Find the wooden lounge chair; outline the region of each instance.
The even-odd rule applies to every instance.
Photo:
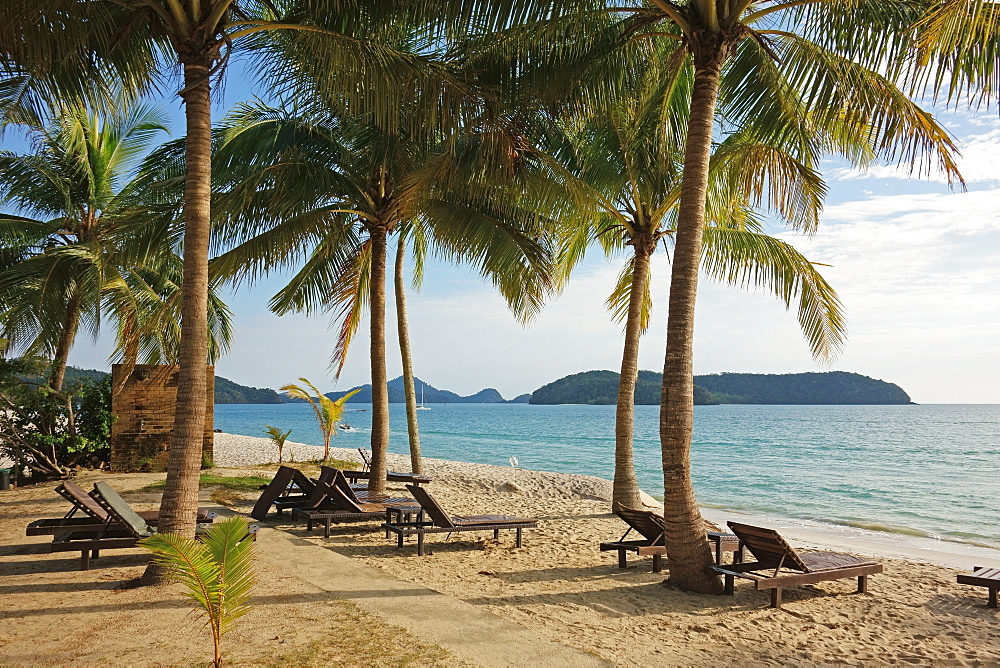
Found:
[[[307,520],[307,530],[312,531],[315,523],[320,522],[324,524],[324,537],[329,538],[332,523],[385,521],[387,517],[386,508],[398,506],[413,506],[417,503],[411,498],[395,499],[396,503],[359,502],[346,494],[341,488],[319,481],[316,486],[317,490],[310,503],[292,509],[292,517]],[[420,506],[415,506],[415,512]]]
[[[98,558],[100,550],[134,548],[139,540],[154,534],[157,529],[148,525],[110,485],[103,481],[98,481],[90,495],[108,516],[102,529],[97,530],[85,529],[77,529],[55,536],[50,546],[50,551],[81,551],[81,570],[89,570],[90,558]],[[247,536],[256,539],[257,526],[252,525],[248,527]]]
[[[429,522],[422,521],[391,523],[387,522],[383,526],[388,532],[397,533],[397,544],[401,549],[405,536],[417,535],[417,556],[423,556],[424,535],[430,533],[450,533],[468,531],[493,531],[494,538],[498,540],[500,529],[516,530],[516,547],[522,547],[522,529],[537,527],[537,519],[500,515],[450,516],[426,490],[416,485],[406,485],[407,489],[431,519]]]
[[[663,517],[651,511],[622,508],[614,512],[630,527],[618,541],[600,543],[600,551],[618,551],[618,567],[623,569],[627,568],[626,552],[632,552],[639,556],[652,555],[652,570],[656,573],[661,572],[662,566],[661,560],[667,554],[664,539],[665,527]],[[715,564],[722,564],[722,557],[725,552],[734,552],[734,562],[742,561],[739,539],[733,534],[708,534],[715,547]],[[626,540],[628,536],[634,529],[643,539]]]
[[[984,587],[988,589],[988,601],[987,606],[991,608],[998,608],[998,590],[1000,590],[1000,568],[978,567],[973,567],[971,574],[961,574],[957,575],[957,582],[963,584]]]
[[[368,491],[367,485],[350,484],[345,474],[342,470],[333,469],[334,473],[332,477],[331,485],[340,489],[349,498],[355,503],[360,503],[367,502],[389,504],[403,502],[416,503],[411,497],[392,497],[386,494],[374,494]]]
[[[416,485],[432,483],[433,478],[420,474],[401,472],[387,471],[386,476],[387,482],[399,482]],[[344,471],[345,476],[352,482],[356,482],[360,479],[370,479],[370,468],[371,462],[369,452],[363,448],[357,448],[363,460],[363,467],[362,471]]]
[[[757,561],[712,567],[715,571],[725,576],[725,593],[732,595],[735,577],[753,580],[757,590],[771,590],[771,607],[780,608],[782,600],[781,588],[786,587],[856,577],[858,581],[857,592],[867,593],[867,576],[883,572],[883,564],[842,553],[820,551],[797,554],[775,530],[737,523],[729,521],[728,526]]]
[[[65,481],[54,489],[59,494],[68,500],[73,505],[62,518],[42,519],[31,522],[26,528],[26,535],[54,535],[73,530],[101,530],[107,521],[107,512],[81,487],[70,481]],[[136,513],[151,525],[157,525],[159,513],[158,509]],[[197,518],[198,523],[212,523],[217,513],[199,508]],[[82,512],[82,516],[75,516],[78,511]]]
[[[265,485],[262,492],[250,514],[253,518],[261,521],[265,519],[271,507],[280,498],[287,508],[298,501],[305,501],[314,490],[315,484],[299,470],[291,467],[280,466],[269,484]]]

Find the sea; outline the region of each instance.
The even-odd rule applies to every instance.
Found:
[[[787,405],[696,406],[691,471],[699,504],[708,510],[767,519],[781,526],[799,526],[862,536],[876,534],[891,541],[927,546],[933,542],[943,552],[968,553],[1000,549],[1000,405],[791,406]],[[498,404],[429,404],[431,410],[418,412],[423,456],[451,460],[613,478],[615,406]],[[231,433],[262,437],[265,424],[292,430],[291,441],[317,445],[323,444],[310,406],[306,404],[215,405],[215,428]],[[662,499],[662,475],[658,429],[658,406],[637,406],[634,448],[635,466],[641,488]],[[343,419],[356,430],[337,433],[331,445],[348,448],[367,447],[370,439],[371,405],[348,403]],[[390,453],[408,453],[404,404],[390,404]]]

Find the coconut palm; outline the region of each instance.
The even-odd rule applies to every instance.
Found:
[[[466,24],[482,20],[485,30],[503,25],[518,14],[507,11],[484,13],[476,2],[389,2],[378,0],[345,3],[334,0],[96,0],[8,0],[4,18],[18,30],[0,30],[0,77],[32,77],[70,95],[85,95],[110,80],[121,81],[128,90],[147,90],[178,67],[184,80],[178,94],[184,103],[187,130],[184,187],[184,268],[180,362],[176,417],[161,511],[161,530],[194,535],[207,381],[209,254],[211,183],[211,78],[222,75],[233,48],[264,54],[255,64],[262,75],[271,62],[266,47],[277,42],[301,53],[303,66],[315,70],[317,88],[330,96],[356,102],[356,113],[370,113],[375,121],[389,120],[389,128],[408,122],[423,127],[427,115],[399,113],[415,110],[409,96],[413,83],[426,75],[417,64],[426,58],[424,52]],[[420,25],[423,42],[413,50],[401,50],[383,43],[383,37],[405,25]],[[161,572],[151,567],[145,578],[147,582],[162,580]],[[451,87],[439,86],[440,98],[447,102]],[[285,79],[288,69],[276,74],[278,81]]]
[[[333,400],[322,394],[307,378],[298,378],[307,388],[294,384],[288,384],[279,388],[291,397],[306,400],[314,410],[323,439],[324,451],[324,461],[328,461],[331,436],[336,432],[336,427],[342,420],[344,409],[344,405],[351,397],[360,392],[360,388],[349,392],[337,400]],[[277,440],[273,432],[272,439]],[[282,437],[282,445],[284,438],[287,434]]]
[[[237,619],[251,610],[250,598],[254,585],[254,553],[255,541],[248,536],[246,521],[238,516],[216,521],[198,540],[174,534],[157,533],[140,541],[139,545],[152,553],[155,560],[165,568],[168,576],[186,587],[185,595],[204,615],[212,635],[214,650],[213,667],[222,667],[221,639],[223,634],[230,630]]]
[[[650,0],[617,4],[592,13],[592,21],[568,23],[560,16],[540,16],[531,26],[518,25],[471,48],[483,71],[504,71],[496,66],[516,54],[531,52],[531,60],[519,60],[514,75],[493,75],[496,80],[520,78],[522,100],[532,96],[576,110],[628,94],[632,78],[606,75],[612,69],[632,73],[649,65],[651,58],[674,52],[663,87],[670,90],[687,81],[685,114],[663,120],[666,128],[680,137],[684,155],[672,268],[660,427],[671,580],[683,588],[719,592],[721,583],[708,569],[711,559],[691,482],[690,451],[693,416],[693,318],[706,221],[712,147],[718,132],[747,126],[750,119],[765,137],[780,137],[800,160],[810,151],[825,149],[824,142],[846,145],[851,136],[864,137],[872,155],[857,158],[902,163],[921,173],[937,168],[952,182],[959,182],[950,137],[893,82],[903,81],[909,91],[945,92],[958,102],[982,85],[987,101],[996,91],[997,49],[964,46],[996,43],[999,33],[997,4],[983,0],[955,3],[932,0]],[[818,142],[812,131],[827,127],[838,128]],[[559,46],[548,47],[557,35]]]
[[[567,275],[592,238],[598,240],[608,254],[618,254],[630,246],[629,257],[607,306],[623,324],[625,335],[616,412],[616,438],[613,507],[637,508],[643,506],[633,464],[634,395],[638,369],[639,340],[650,319],[650,262],[658,246],[672,240],[681,170],[676,147],[671,151],[661,123],[663,100],[656,104],[638,94],[581,126],[566,124],[551,151],[566,171],[566,185],[583,202],[589,200],[596,213],[593,226],[571,228],[564,242],[562,270]],[[815,356],[826,359],[843,345],[844,327],[839,299],[812,264],[788,244],[763,233],[753,209],[769,203],[754,200],[762,181],[776,196],[774,211],[793,225],[814,229],[825,188],[816,171],[799,163],[778,148],[735,133],[718,145],[713,156],[708,218],[702,262],[704,271],[714,278],[742,287],[760,287],[771,291],[788,305],[799,296],[799,321]],[[647,81],[657,80],[652,72]]]
[[[480,139],[474,150],[463,145],[448,155],[400,132],[391,134],[364,122],[315,111],[305,114],[260,104],[243,106],[227,121],[226,138],[216,155],[220,182],[219,211],[233,212],[234,217],[219,234],[220,241],[240,243],[212,263],[221,274],[252,279],[269,268],[305,260],[290,282],[271,302],[275,313],[331,311],[340,331],[332,365],[339,370],[365,309],[370,313],[373,421],[372,436],[372,484],[376,490],[385,483],[385,456],[388,444],[388,402],[385,363],[385,282],[388,238],[405,225],[420,225],[439,257],[470,262],[495,284],[516,313],[529,317],[538,309],[547,285],[548,258],[532,226],[536,216],[521,207],[516,196],[505,201],[487,196],[499,180],[476,177],[471,151],[480,156],[509,152],[508,137]],[[460,171],[472,177],[460,192],[454,180]],[[458,160],[471,160],[458,170]],[[494,169],[493,162],[479,171]]]
[[[156,363],[176,359],[179,316],[175,309],[181,283],[179,259],[168,245],[153,245],[130,220],[149,216],[136,200],[133,188],[137,157],[148,148],[158,133],[166,131],[159,114],[152,108],[139,105],[128,111],[103,117],[77,106],[58,109],[53,124],[27,126],[31,149],[28,153],[0,152],[0,202],[34,217],[0,214],[0,233],[4,249],[0,263],[0,329],[15,351],[52,358],[47,384],[56,392],[61,390],[69,354],[81,325],[96,335],[104,314],[116,324],[117,347],[112,357],[115,361]],[[228,344],[230,328],[228,311],[213,293],[213,356]]]

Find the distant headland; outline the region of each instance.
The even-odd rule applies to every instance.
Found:
[[[787,374],[725,373],[695,376],[695,405],[738,404],[843,405],[847,404],[894,405],[913,403],[907,393],[898,385],[851,372],[833,371]],[[415,382],[418,398],[423,394],[422,401],[429,404],[454,403],[496,404],[513,403],[542,405],[573,404],[610,405],[616,403],[619,373],[606,370],[593,370],[570,375],[508,400],[495,389],[487,388],[466,396],[434,387],[417,378]],[[244,386],[217,375],[215,381],[215,404],[276,404],[301,402],[271,389]],[[662,374],[651,371],[639,371],[634,401],[638,405],[659,405]],[[66,377],[67,382],[93,380],[106,376],[108,372],[68,367]],[[337,399],[354,389],[361,389],[348,403],[371,403],[371,384],[366,384],[344,391],[327,393],[328,398]],[[387,382],[390,403],[405,403],[402,376]]]
[[[725,373],[695,376],[695,404],[705,405],[720,404],[786,404],[837,405],[852,404],[889,405],[913,403],[905,391],[897,385],[855,373],[838,371],[786,374]],[[531,395],[530,404],[616,404],[619,374],[612,371],[589,371],[568,376],[541,387]],[[635,404],[640,405],[659,405],[662,374],[650,371],[640,371],[635,392]]]

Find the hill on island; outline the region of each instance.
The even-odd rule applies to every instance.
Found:
[[[913,403],[907,393],[898,385],[859,374],[840,371],[788,374],[765,374],[729,373],[695,376],[695,383],[711,392],[720,403],[737,404],[831,404],[892,405]]]
[[[272,389],[243,386],[220,376],[215,376],[215,404],[277,404],[286,403],[283,397]],[[66,386],[70,387],[77,382],[88,382],[102,379],[110,374],[106,371],[85,369],[70,366],[66,368],[65,380]]]
[[[792,374],[755,374],[729,373],[695,376],[695,404],[912,404],[908,395],[897,385],[851,372],[834,371]],[[541,387],[532,394],[530,404],[616,404],[619,373],[611,371],[589,371],[568,376]],[[662,374],[650,371],[640,371],[635,393],[635,404],[640,405],[659,405]]]
[[[450,391],[436,388],[415,377],[415,384],[418,404],[422,394],[424,403],[523,403],[527,401],[526,395],[522,395],[508,402],[495,388],[487,388],[469,396],[462,396]],[[366,384],[341,392],[333,392],[325,394],[335,401],[349,392],[360,388],[360,392],[349,399],[347,403],[372,403],[371,384]],[[405,403],[405,393],[402,376],[390,380],[387,384],[389,396],[389,403]]]
[[[611,405],[617,403],[619,372],[603,370],[596,370],[570,375],[541,387],[531,394],[529,403],[540,405],[569,404]],[[659,405],[661,392],[662,374],[650,371],[639,371],[634,397],[636,405]],[[700,405],[717,403],[709,392],[697,386],[695,386],[695,403]]]

